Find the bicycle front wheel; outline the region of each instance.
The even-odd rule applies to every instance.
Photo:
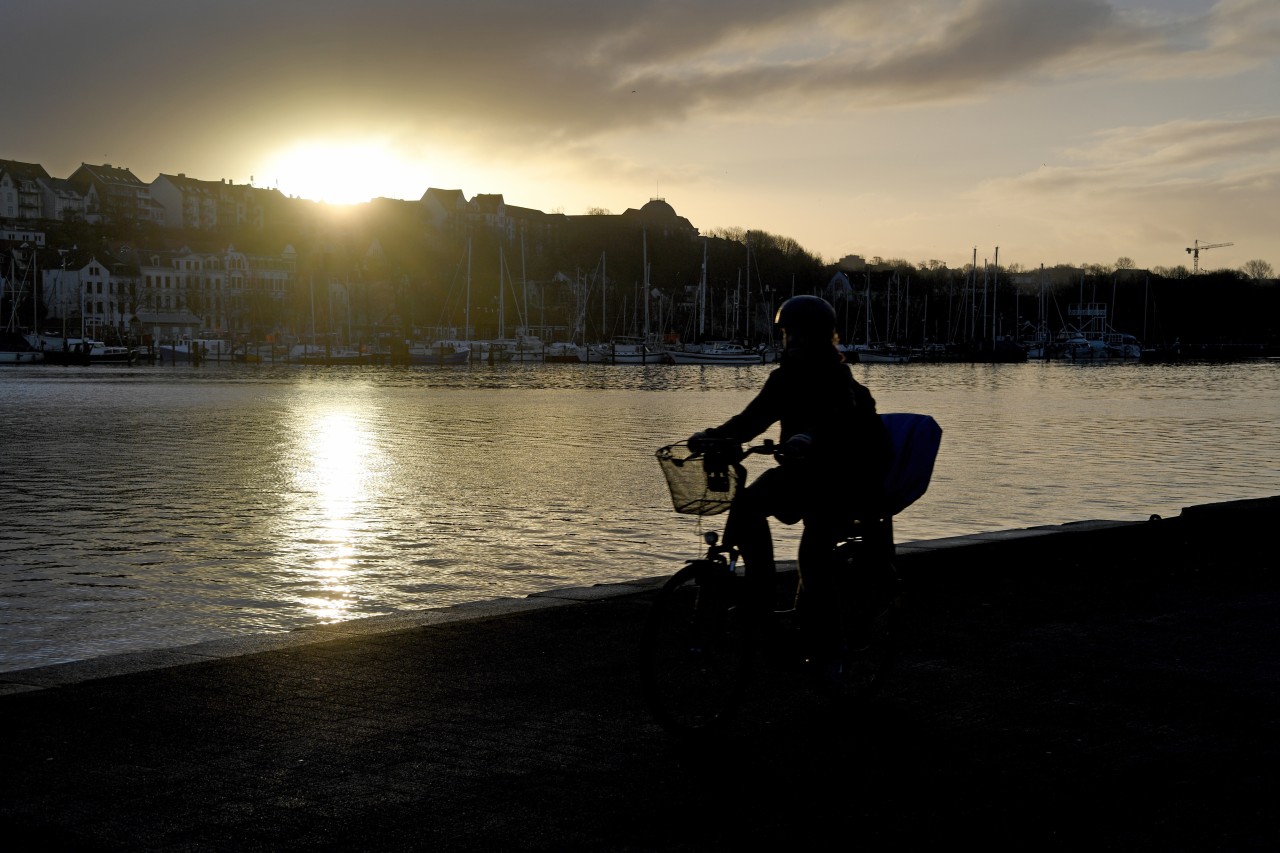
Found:
[[[741,582],[724,565],[705,560],[693,562],[681,569],[665,584],[651,608],[643,637],[641,669],[643,696],[653,716],[668,732],[683,736],[712,732],[723,726],[741,702],[748,675],[751,645],[740,600]]]

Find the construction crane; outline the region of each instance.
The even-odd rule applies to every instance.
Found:
[[[1203,244],[1196,240],[1193,247],[1187,247],[1186,252],[1193,255],[1193,274],[1198,274],[1198,261],[1200,251],[1215,248],[1235,245],[1233,242],[1227,242]]]

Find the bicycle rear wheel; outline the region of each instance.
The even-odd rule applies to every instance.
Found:
[[[693,562],[678,571],[662,588],[649,613],[643,637],[641,668],[643,696],[653,716],[667,731],[682,736],[710,733],[722,727],[741,703],[749,669],[751,645],[744,613],[740,606],[741,582],[724,565],[705,560]]]
[[[845,623],[845,647],[838,689],[842,698],[855,701],[869,699],[879,690],[890,670],[898,651],[898,634],[901,617],[902,595],[895,567],[889,562],[871,572],[872,584],[862,583]]]

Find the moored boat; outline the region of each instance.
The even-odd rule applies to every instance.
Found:
[[[408,350],[408,361],[412,364],[464,364],[470,360],[472,352],[470,347],[457,342],[445,341],[438,341],[432,344],[419,343],[411,344]]]
[[[1063,359],[1080,362],[1090,362],[1116,360],[1140,360],[1143,349],[1135,336],[1113,330],[1107,321],[1107,306],[1102,303],[1079,303],[1069,306],[1068,313],[1076,322],[1075,327],[1064,329],[1061,335],[1064,339],[1060,354]]]
[[[543,359],[545,363],[580,363],[584,360],[580,356],[581,347],[571,342],[554,342],[547,346]]]
[[[910,359],[910,351],[882,342],[871,342],[873,343],[857,344],[844,350],[847,359],[852,356],[858,363],[892,363],[896,364],[907,363]]]
[[[697,348],[667,350],[667,356],[670,362],[676,364],[702,364],[747,365],[761,364],[765,362],[764,351],[755,349],[750,349],[742,345],[726,341],[708,342]]]
[[[133,364],[137,359],[136,351],[132,347],[116,344],[109,344],[98,339],[75,337],[63,337],[46,334],[27,336],[28,343],[42,352],[44,363],[67,365],[86,365],[103,363],[118,364]]]
[[[289,361],[300,364],[315,365],[360,365],[372,363],[373,359],[372,355],[355,348],[342,346],[329,348],[312,344],[297,344],[290,352]]]
[[[232,360],[234,348],[229,341],[217,338],[202,338],[184,339],[158,344],[157,351],[160,361],[165,364],[186,363],[197,363],[207,360]]]
[[[29,342],[20,334],[9,332],[0,332],[0,364],[27,364],[38,363],[44,360],[44,354],[31,346]]]
[[[579,349],[579,361],[591,363],[626,364],[658,364],[667,362],[666,351],[648,344],[643,336],[617,336],[608,343]]]

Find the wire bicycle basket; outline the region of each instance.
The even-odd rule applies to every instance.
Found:
[[[655,453],[667,482],[676,512],[703,516],[719,514],[728,510],[742,483],[744,471],[738,461],[738,453],[717,452],[693,453],[686,442],[661,447]]]

